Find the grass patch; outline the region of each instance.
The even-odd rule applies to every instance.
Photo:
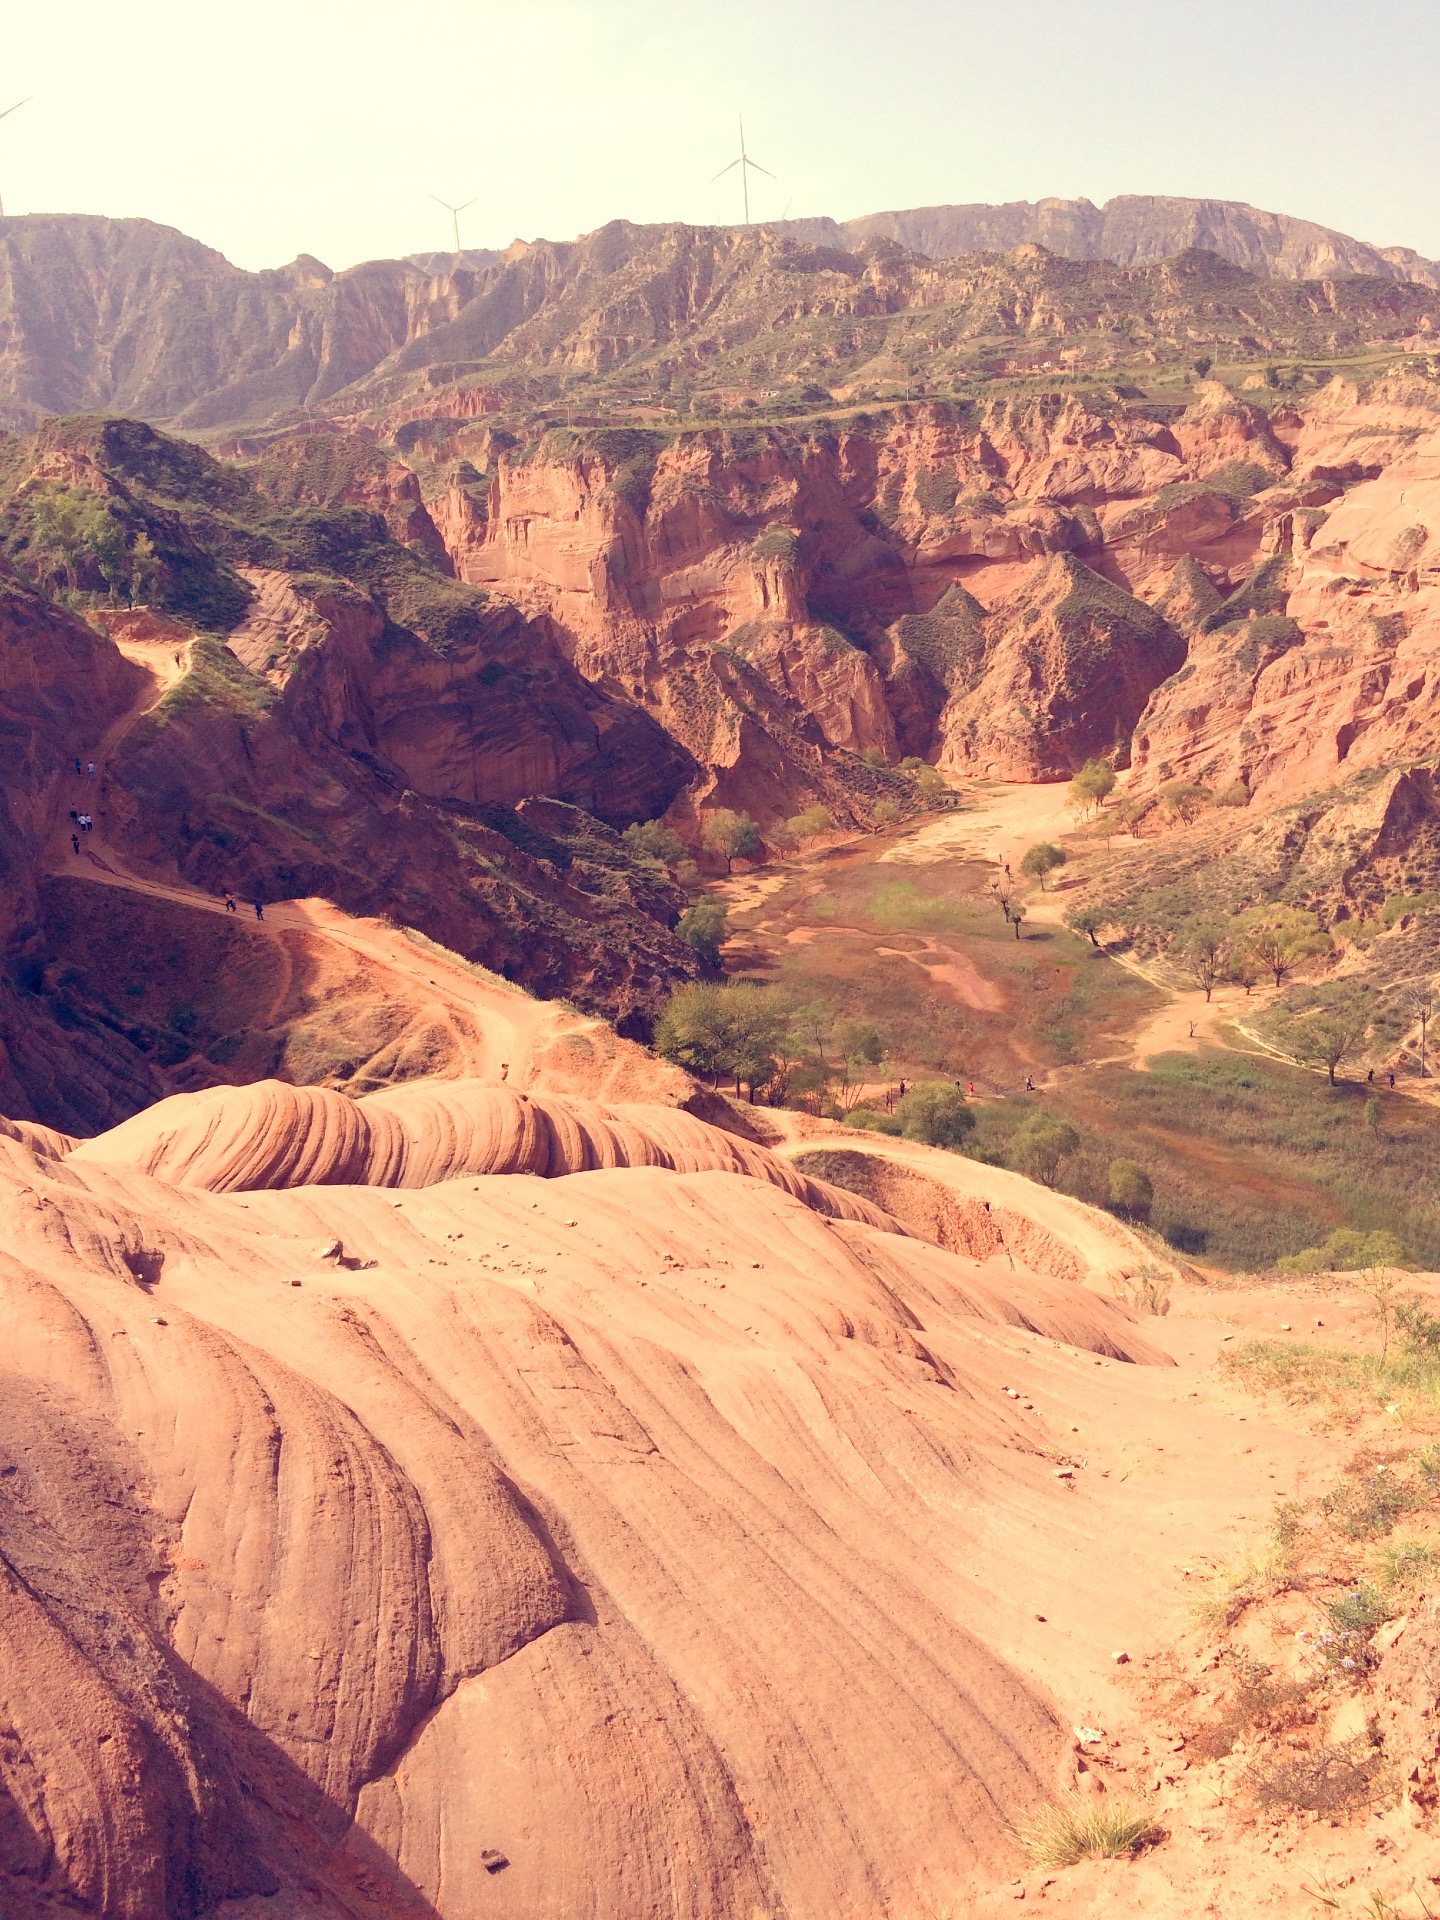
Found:
[[[490,987],[499,991],[534,999],[534,995],[530,989],[452,951],[411,926],[399,926],[397,930],[413,945],[460,969]]]
[[[1403,1404],[1408,1413],[1440,1414],[1440,1354],[1402,1350],[1385,1355],[1353,1349],[1325,1347],[1302,1341],[1290,1343],[1255,1338],[1223,1356],[1221,1365],[1255,1388],[1276,1391],[1299,1403],[1329,1403],[1340,1411],[1373,1410]]]
[[[1015,1825],[1015,1836],[1028,1858],[1035,1866],[1053,1868],[1070,1866],[1088,1859],[1111,1859],[1129,1856],[1160,1838],[1159,1830],[1149,1811],[1128,1796],[1106,1794],[1093,1799],[1074,1796],[1041,1808]]]
[[[864,848],[801,869],[756,911],[766,930],[752,932],[738,914],[731,926],[744,950],[730,962],[737,973],[785,987],[801,1002],[824,1001],[841,1017],[876,1024],[887,1048],[881,1077],[973,1079],[982,1094],[1023,1085],[1027,1072],[1079,1058],[1158,1003],[1152,988],[1098,954],[1083,937],[1049,926],[1028,928],[1017,942],[987,891],[990,868],[960,859],[936,862],[918,880]]]
[[[1063,1188],[1096,1205],[1108,1203],[1107,1164],[1118,1155],[1134,1160],[1149,1174],[1156,1191],[1151,1223],[1173,1247],[1231,1271],[1254,1273],[1323,1243],[1341,1226],[1365,1235],[1389,1230],[1427,1270],[1440,1265],[1440,1206],[1431,1172],[1440,1151],[1440,1113],[1411,1101],[1387,1098],[1383,1131],[1365,1126],[1365,1085],[1327,1086],[1323,1077],[1244,1054],[1207,1049],[1156,1057],[1147,1073],[1116,1066],[1099,1067],[1057,1088],[1045,1098],[1080,1130],[1087,1151],[1066,1167]]]

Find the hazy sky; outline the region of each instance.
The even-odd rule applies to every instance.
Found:
[[[371,0],[254,0],[224,9],[187,0],[8,0],[0,49],[0,108],[28,93],[35,101],[0,124],[0,187],[7,213],[61,210],[148,217],[195,234],[246,267],[277,265],[306,250],[334,265],[449,245],[449,217],[424,196],[479,200],[462,219],[465,244],[498,247],[516,236],[568,238],[618,216],[703,222],[740,218],[737,178],[709,179],[736,151],[735,114],[743,110],[752,154],[779,177],[752,187],[754,217],[871,211],[940,203],[1147,192],[1228,197],[1313,218],[1378,244],[1407,244],[1440,258],[1440,0],[900,0],[430,0],[424,7]]]

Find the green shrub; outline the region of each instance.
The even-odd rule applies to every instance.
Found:
[[[727,934],[728,910],[722,902],[711,899],[702,899],[689,907],[681,916],[675,929],[679,937],[693,947],[710,966],[719,966],[720,951]]]
[[[902,1121],[897,1114],[871,1107],[859,1106],[844,1114],[844,1124],[851,1127],[879,1133],[890,1136],[899,1136],[902,1132]]]
[[[1324,1271],[1347,1272],[1380,1267],[1412,1267],[1415,1263],[1399,1239],[1387,1229],[1366,1233],[1350,1228],[1341,1228],[1334,1231],[1321,1246],[1306,1249],[1295,1255],[1281,1257],[1276,1263],[1279,1272],[1300,1275]]]
[[[975,1117],[968,1105],[964,1093],[957,1087],[945,1082],[928,1082],[912,1087],[898,1104],[897,1113],[900,1131],[906,1139],[933,1146],[958,1149],[975,1126]]]
[[[623,837],[628,847],[639,856],[673,867],[686,856],[685,844],[678,833],[657,819],[633,824],[625,829]]]
[[[1109,1162],[1107,1180],[1110,1202],[1129,1218],[1144,1218],[1148,1216],[1154,1197],[1153,1183],[1143,1168],[1133,1160],[1121,1157]]]
[[[798,535],[791,528],[777,524],[773,524],[764,530],[752,545],[751,554],[756,561],[794,564],[798,560],[800,545]]]
[[[1416,915],[1434,910],[1440,903],[1440,895],[1430,892],[1422,892],[1408,896],[1392,896],[1385,901],[1379,916],[1383,927],[1391,928],[1403,917]]]
[[[1062,1163],[1079,1149],[1080,1137],[1074,1128],[1052,1114],[1037,1110],[1028,1113],[1017,1129],[1011,1143],[1011,1163],[1013,1167],[1048,1186],[1054,1186]]]

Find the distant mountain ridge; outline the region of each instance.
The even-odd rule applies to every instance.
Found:
[[[1311,221],[1261,210],[1242,202],[1128,194],[1097,207],[1088,199],[938,206],[872,214],[839,223],[827,217],[779,222],[780,230],[814,242],[851,248],[884,239],[939,260],[979,251],[1004,251],[1029,242],[1076,261],[1106,260],[1122,266],[1154,264],[1192,248],[1210,251],[1238,266],[1283,278],[1307,279],[1364,274],[1440,287],[1440,264],[1404,247],[1376,247]]]
[[[515,242],[508,249],[371,261],[338,273],[308,255],[280,268],[249,273],[202,243],[152,221],[40,214],[0,220],[0,427],[27,433],[52,414],[118,413],[210,438],[343,415],[371,415],[388,433],[412,418],[563,406],[599,409],[701,399],[722,411],[809,386],[859,398],[1063,365],[1104,372],[1131,356],[1324,357],[1429,336],[1440,328],[1440,266],[1404,249],[1380,250],[1306,222],[1229,203],[1132,197],[1097,208],[1085,200],[942,208],[744,228],[614,222],[570,242]]]

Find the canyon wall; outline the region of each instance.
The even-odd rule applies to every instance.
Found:
[[[1427,751],[1437,725],[1418,663],[1433,643],[1435,482],[1440,386],[1400,375],[1367,398],[1338,382],[1309,404],[1260,406],[1209,382],[1171,419],[1054,396],[971,409],[932,404],[836,430],[756,429],[751,433],[551,435],[432,496],[428,507],[459,575],[549,616],[579,672],[645,706],[707,771],[690,799],[746,805],[763,818],[821,797],[862,820],[877,794],[852,756],[936,758],[948,773],[1023,779],[1065,778],[1091,753],[1135,763],[1138,785],[1180,777],[1253,787],[1328,779],[1347,758]]]

